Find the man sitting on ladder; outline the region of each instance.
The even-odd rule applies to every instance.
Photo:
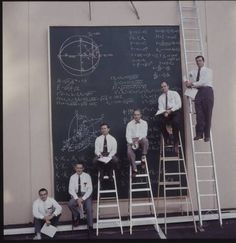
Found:
[[[187,87],[190,88],[194,87],[198,89],[195,99],[196,121],[197,119],[196,130],[196,137],[193,138],[196,140],[203,139],[203,133],[204,135],[204,141],[207,142],[210,140],[210,135],[211,121],[212,113],[214,102],[214,95],[212,87],[213,77],[212,70],[204,66],[204,57],[200,55],[195,58],[196,63],[199,69],[192,70],[189,75],[189,80],[185,82]]]
[[[141,120],[142,115],[140,109],[135,109],[133,113],[133,119],[127,124],[126,129],[127,150],[127,155],[132,167],[132,176],[135,177],[137,173],[137,166],[135,162],[136,158],[136,156],[135,152],[139,147],[140,146],[142,151],[142,155],[141,159],[142,169],[145,169],[145,162],[148,149],[149,143],[147,138],[148,126],[147,122],[142,119]]]
[[[95,155],[96,155],[93,161],[94,166],[100,171],[100,181],[103,182],[105,170],[107,170],[108,175],[110,181],[113,181],[112,172],[113,174],[113,168],[114,170],[118,168],[118,159],[115,155],[117,152],[117,142],[115,138],[111,135],[109,134],[110,128],[108,124],[104,123],[100,125],[100,127],[101,135],[95,139]]]
[[[158,99],[158,110],[156,114],[154,115],[159,115],[158,124],[161,130],[161,132],[164,138],[165,144],[170,145],[171,142],[170,137],[170,133],[168,132],[166,127],[167,125],[172,126],[174,144],[175,152],[178,153],[179,138],[180,118],[180,110],[182,106],[182,104],[180,96],[176,91],[169,90],[169,86],[167,82],[162,80],[161,85],[161,89],[162,93]]]

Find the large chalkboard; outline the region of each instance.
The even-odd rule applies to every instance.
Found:
[[[164,80],[168,81],[171,89],[176,90],[182,96],[180,41],[178,26],[125,26],[81,27],[56,27],[49,27],[49,32],[51,91],[51,114],[54,174],[55,198],[60,201],[65,201],[69,200],[68,187],[69,177],[73,172],[73,163],[80,158],[86,160],[86,169],[92,176],[94,188],[94,199],[96,195],[97,181],[95,172],[92,166],[92,160],[94,156],[94,145],[95,139],[99,134],[99,125],[104,121],[109,123],[111,128],[110,133],[118,140],[118,156],[120,160],[120,169],[117,174],[119,194],[120,198],[128,198],[128,191],[129,165],[126,154],[126,143],[125,134],[126,124],[130,121],[133,109],[139,107],[143,112],[143,117],[149,124],[148,136],[150,145],[148,157],[149,167],[154,195],[156,195],[157,189],[159,154],[159,143],[160,131],[156,124],[156,119],[154,115],[158,107],[158,98],[161,93],[160,88],[160,82]]]

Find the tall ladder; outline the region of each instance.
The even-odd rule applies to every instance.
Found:
[[[206,219],[205,214],[211,212],[217,212],[220,224],[222,227],[222,220],[218,186],[216,170],[214,149],[213,145],[212,132],[210,132],[210,143],[206,143],[202,144],[201,142],[193,140],[194,136],[194,132],[193,132],[196,122],[196,113],[193,106],[194,100],[188,97],[189,105],[189,113],[192,147],[193,160],[195,176],[198,207],[199,216],[200,228],[201,229],[203,225],[203,219]],[[187,77],[189,77],[189,72],[196,67],[195,60],[196,55],[204,55],[204,50],[203,46],[202,37],[201,27],[198,7],[196,1],[179,1],[179,6],[181,22],[181,29],[183,42],[185,62],[185,66]],[[206,208],[206,198],[211,199],[213,206]],[[204,177],[200,177],[200,173],[202,175],[208,171],[208,175]],[[211,160],[206,164],[202,164],[203,162]]]
[[[132,234],[132,228],[135,222],[149,221],[153,222],[154,226],[158,233],[159,233],[159,228],[155,206],[152,190],[149,172],[148,167],[147,161],[145,158],[145,169],[144,173],[139,173],[134,177],[132,177],[132,168],[130,165],[130,176],[129,203],[130,228],[130,234]],[[150,214],[154,216],[146,217],[134,217],[133,213],[133,209],[138,207],[141,208],[149,206],[150,208]],[[135,202],[135,199],[133,198],[133,194],[144,193],[142,192],[147,192],[149,197],[149,202]],[[135,161],[135,162],[138,168],[141,164],[141,161]]]
[[[167,145],[165,144],[163,136],[161,136],[160,157],[159,169],[158,176],[158,190],[157,199],[160,200],[160,189],[163,185],[164,203],[164,216],[165,234],[167,234],[167,209],[168,205],[179,204],[181,205],[182,215],[183,213],[183,206],[185,203],[186,207],[187,215],[189,215],[189,204],[191,209],[194,226],[195,232],[197,232],[197,229],[194,214],[191,192],[189,185],[188,175],[187,174],[185,158],[183,148],[181,136],[179,132],[179,138],[178,153],[173,155],[174,145]],[[177,194],[176,196],[167,196],[168,192],[173,192]],[[172,170],[168,172],[170,165]]]
[[[115,172],[113,169],[113,176],[114,188],[110,189],[101,189],[100,174],[100,172],[98,172],[98,180],[97,199],[97,214],[96,231],[96,235],[98,235],[99,228],[99,224],[104,224],[108,223],[110,224],[114,223],[118,225],[120,227],[121,233],[122,234],[123,234],[123,230],[122,226],[120,210],[118,199],[118,195],[116,179]],[[113,208],[117,208],[118,214],[118,218],[100,218],[100,210],[105,208],[109,208],[109,209]],[[104,182],[107,181],[108,177],[109,176],[104,176]],[[114,202],[114,198],[116,202],[115,204]],[[111,202],[112,200],[112,204]]]

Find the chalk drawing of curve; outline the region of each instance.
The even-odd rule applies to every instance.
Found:
[[[90,74],[95,70],[99,63],[101,57],[98,45],[95,43],[93,39],[87,36],[81,35],[76,35],[68,38],[63,42],[59,50],[59,52],[57,56],[63,69],[70,74],[76,76],[85,76]]]
[[[76,151],[79,152],[84,150],[90,146],[94,146],[94,144],[95,140],[98,135],[99,131],[99,125],[102,123],[104,116],[102,113],[101,117],[93,119],[88,119],[87,116],[83,115],[79,115],[77,111],[75,111],[75,115],[72,119],[69,125],[67,139],[64,140],[63,143],[62,151],[72,152]]]

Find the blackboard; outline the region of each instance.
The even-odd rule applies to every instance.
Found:
[[[68,193],[68,186],[70,175],[74,173],[72,165],[79,158],[86,160],[86,169],[92,176],[94,188],[94,198],[96,198],[97,178],[92,163],[94,155],[94,141],[99,134],[99,126],[103,121],[108,122],[111,128],[110,132],[118,141],[118,156],[120,160],[120,169],[117,173],[118,181],[118,192],[120,198],[128,198],[129,164],[127,160],[125,132],[126,124],[130,121],[133,109],[138,107],[142,109],[143,117],[148,123],[148,138],[150,143],[148,161],[153,190],[155,197],[157,190],[160,131],[156,124],[156,119],[154,115],[158,107],[158,98],[161,94],[160,87],[160,82],[164,80],[168,81],[171,89],[177,91],[182,97],[182,83],[179,26],[121,26],[65,27],[51,26],[49,30],[49,44],[51,99],[51,121],[53,152],[55,198],[59,201],[67,201],[70,197]]]

